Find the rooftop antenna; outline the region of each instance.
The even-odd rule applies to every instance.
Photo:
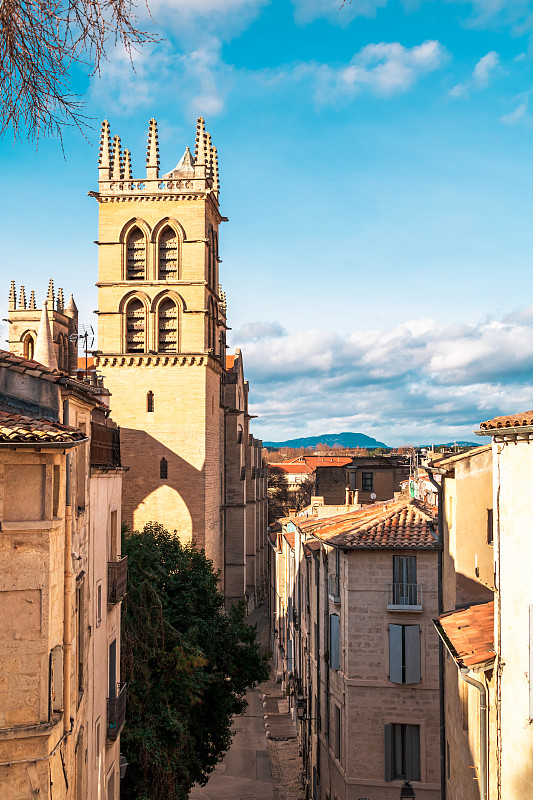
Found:
[[[88,350],[92,348],[94,343],[94,329],[92,325],[79,324],[79,329],[69,336],[69,340],[74,343],[84,340],[84,344],[83,348],[85,353],[85,378],[88,378]]]

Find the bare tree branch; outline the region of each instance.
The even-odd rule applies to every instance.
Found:
[[[97,71],[109,45],[122,45],[131,57],[134,48],[157,38],[138,27],[135,0],[0,0],[0,83],[1,99],[0,136],[12,129],[15,139],[37,140],[42,135],[60,135],[64,125],[73,125],[81,129],[87,125],[87,118],[83,113],[83,103],[70,90],[70,68],[76,64],[86,66],[93,74]]]

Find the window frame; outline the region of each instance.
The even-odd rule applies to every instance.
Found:
[[[361,492],[374,492],[374,472],[365,472],[361,471]],[[370,488],[368,487],[368,483],[370,483]]]

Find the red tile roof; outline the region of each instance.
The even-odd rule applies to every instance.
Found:
[[[284,463],[304,463],[311,467],[313,470],[320,466],[343,466],[352,464],[352,458],[348,456],[301,456]]]
[[[484,422],[480,424],[480,429],[485,430],[489,430],[507,428],[529,426],[533,426],[533,411],[529,411],[505,416],[500,416]]]
[[[57,370],[52,370],[36,361],[26,359],[4,350],[0,350],[0,366],[22,374],[26,373],[33,376],[56,382],[65,377],[64,374]]]
[[[329,544],[348,549],[377,549],[381,548],[394,549],[437,549],[437,509],[418,500],[403,498],[399,500],[372,504],[358,510],[342,515],[320,519],[315,518],[297,523],[302,533],[319,537]]]
[[[290,548],[294,550],[295,544],[295,532],[293,531],[289,532],[287,531],[284,533],[284,537],[288,543],[290,547]]]
[[[468,608],[445,613],[439,616],[435,623],[440,634],[445,640],[447,645],[460,666],[471,667],[490,661],[495,657],[494,642],[494,602],[490,601],[484,604],[472,605]]]
[[[271,463],[268,465],[269,469],[278,468],[289,474],[311,474],[314,470],[306,464],[300,463],[290,463],[282,462],[280,463]]]
[[[61,442],[69,443],[85,439],[86,435],[78,429],[48,420],[13,414],[0,410],[0,443],[19,443],[26,442],[30,443]]]

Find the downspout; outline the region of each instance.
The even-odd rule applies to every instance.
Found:
[[[479,747],[480,773],[480,800],[487,800],[487,752],[488,748],[487,729],[487,709],[486,690],[484,685],[470,676],[468,669],[463,667],[459,669],[459,674],[462,680],[477,689],[479,693],[479,738],[480,742]]]
[[[441,799],[446,800],[446,733],[444,687],[444,645],[439,636],[439,663],[438,667],[439,689],[440,733],[440,760],[441,782]],[[437,555],[438,565],[438,615],[443,614],[443,558],[444,540],[443,517],[443,485],[438,483],[435,479],[431,469],[426,466],[425,469],[432,484],[437,489],[438,505],[438,551]]]
[[[72,518],[71,491],[71,452],[66,457],[65,522],[64,561],[64,615],[63,638],[63,716],[64,732],[68,734],[71,730],[71,707],[70,703],[71,695],[71,629],[72,607]],[[66,397],[63,406],[63,424],[69,425],[69,401]]]

